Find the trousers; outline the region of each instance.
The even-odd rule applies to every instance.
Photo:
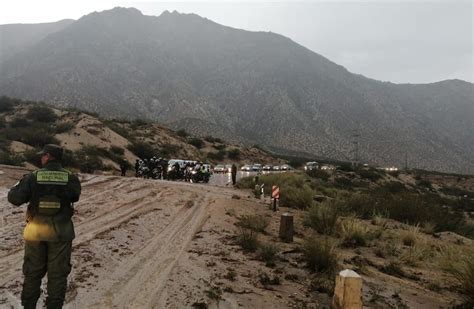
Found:
[[[71,270],[71,266],[70,262],[72,247],[72,241],[25,241],[25,251],[23,267],[24,281],[21,297],[22,305],[26,308],[36,308],[36,304],[41,294],[41,282],[43,277],[47,274],[47,289],[46,308],[51,309],[62,308],[64,301],[67,288],[67,278]]]

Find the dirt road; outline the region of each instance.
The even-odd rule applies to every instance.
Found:
[[[82,198],[75,206],[76,212],[74,219],[77,236],[73,243],[73,270],[70,276],[70,284],[68,288],[67,303],[70,308],[96,307],[146,308],[157,306],[163,301],[162,292],[170,273],[181,254],[187,247],[195,234],[205,222],[209,212],[214,206],[216,197],[232,194],[221,188],[194,184],[176,183],[128,178],[87,175],[81,175],[83,189]],[[0,189],[1,236],[0,259],[0,271],[3,275],[0,279],[0,305],[19,306],[19,294],[21,290],[21,269],[23,253],[23,245],[21,233],[24,226],[25,207],[16,208],[8,203],[6,199],[7,188],[13,184],[12,180],[19,176],[20,171],[4,167],[0,169],[13,177],[3,177]]]

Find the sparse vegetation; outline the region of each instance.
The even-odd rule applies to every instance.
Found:
[[[279,250],[278,246],[274,245],[270,243],[261,243],[259,247],[259,258],[265,262],[266,266],[273,267],[275,264],[276,255],[277,255]]]
[[[303,255],[309,269],[316,272],[330,273],[334,273],[337,267],[338,263],[339,256],[336,252],[336,245],[333,241],[328,238],[322,240],[312,237],[310,237],[305,239],[302,247]]]
[[[259,242],[258,241],[258,234],[254,230],[246,228],[241,227],[239,230],[238,241],[239,245],[245,250],[243,251],[251,252],[255,252],[258,247]]]
[[[55,122],[58,118],[52,109],[46,106],[40,105],[35,105],[37,106],[30,107],[26,115],[26,118],[31,120],[46,123],[50,123]]]
[[[366,246],[368,242],[369,235],[369,231],[366,225],[361,221],[354,218],[349,218],[341,221],[338,233],[342,240],[342,245],[349,247],[353,247]]]
[[[200,149],[204,146],[204,141],[202,139],[198,138],[191,138],[187,140],[188,144],[192,145],[197,148]]]
[[[269,219],[263,216],[259,215],[244,215],[239,217],[237,222],[236,225],[242,228],[249,229],[256,232],[265,233],[266,228],[267,228],[269,223]]]
[[[185,138],[189,136],[189,134],[183,129],[179,129],[181,130],[176,131],[176,134],[181,137]]]
[[[315,204],[310,208],[308,210],[305,217],[304,224],[312,228],[316,231],[321,234],[328,235],[332,235],[335,231],[336,227],[340,214],[340,206],[335,201],[331,200],[325,202],[321,204]]]
[[[238,148],[235,148],[231,149],[227,151],[227,155],[229,159],[233,159],[234,160],[239,159],[240,155],[241,154],[239,149]]]

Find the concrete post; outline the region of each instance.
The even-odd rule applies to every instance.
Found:
[[[286,242],[293,242],[294,227],[293,222],[293,215],[288,213],[283,213],[281,216],[279,234],[280,239],[281,239]]]
[[[351,270],[347,269],[340,272],[336,277],[336,282],[332,305],[331,307],[334,309],[362,309],[362,278],[355,272]]]

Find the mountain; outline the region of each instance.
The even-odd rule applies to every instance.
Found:
[[[144,118],[164,123],[175,128],[183,128],[194,134],[215,136],[237,143],[257,144],[283,152],[302,152],[335,159],[350,160],[355,157],[356,141],[360,161],[376,164],[404,166],[406,157],[410,167],[474,174],[474,85],[460,80],[452,80],[423,85],[395,84],[373,80],[353,73],[287,38],[274,33],[245,31],[223,26],[196,15],[165,12],[159,16],[146,16],[136,9],[115,8],[111,10],[87,15],[33,43],[27,48],[1,61],[0,94],[32,100],[43,100],[59,106],[85,109],[111,117]]]

